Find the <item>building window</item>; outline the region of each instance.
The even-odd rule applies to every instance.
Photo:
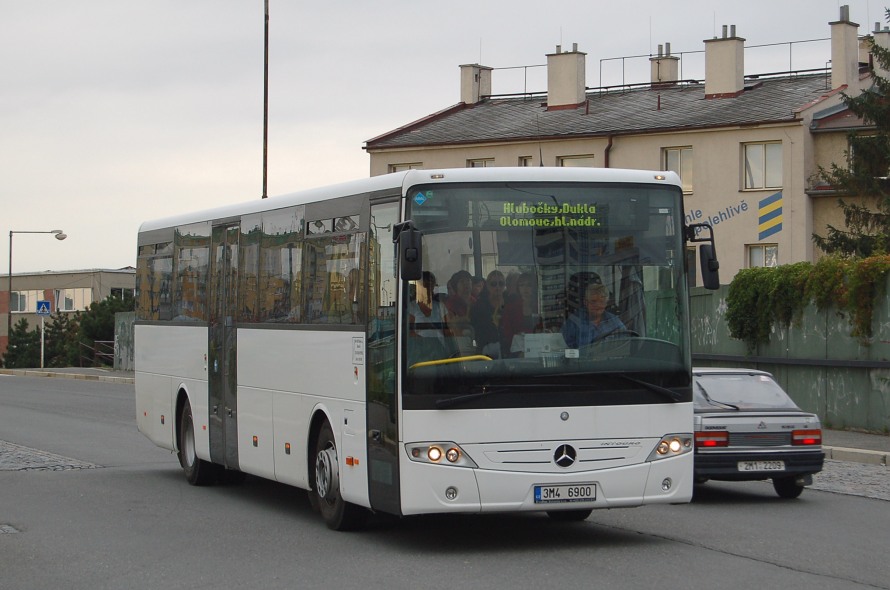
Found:
[[[693,173],[692,147],[674,147],[663,149],[663,170],[672,171],[676,173],[680,176],[683,193],[688,194],[693,192],[693,185],[692,183]]]
[[[781,188],[783,172],[782,161],[782,145],[779,141],[772,143],[760,143],[744,144],[743,148],[744,154],[744,189],[760,189]]]
[[[855,136],[848,139],[848,165],[850,172],[856,175],[869,176],[877,178],[887,177],[890,173],[890,164],[886,151],[886,145],[879,136]]]
[[[32,313],[36,313],[37,309],[37,301],[43,300],[43,291],[39,290],[26,290],[22,291],[12,291],[10,301],[10,312]]]
[[[126,288],[111,288],[110,293],[111,297],[122,300],[128,297],[135,297],[134,289]]]
[[[485,159],[471,159],[467,160],[467,167],[469,168],[494,167],[494,158],[487,158]]]
[[[576,155],[574,156],[564,156],[558,158],[558,165],[561,167],[594,167],[594,155]]]
[[[778,244],[754,244],[747,246],[747,260],[749,268],[760,267],[774,267],[778,266]]]
[[[408,163],[389,164],[389,171],[390,173],[422,168],[422,163],[418,162]]]
[[[520,156],[518,159],[518,167],[529,167],[533,166],[532,160],[532,156]]]
[[[89,288],[70,288],[56,290],[55,294],[57,311],[62,311],[69,312],[86,310],[92,301],[92,290]]]

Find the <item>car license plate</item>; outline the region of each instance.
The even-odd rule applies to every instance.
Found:
[[[535,503],[591,502],[596,500],[596,484],[589,483],[589,484],[544,485],[538,485],[534,487],[534,491]]]
[[[754,471],[785,471],[785,466],[784,461],[738,461],[738,470],[743,472]]]

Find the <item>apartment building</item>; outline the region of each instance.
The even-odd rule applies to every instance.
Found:
[[[687,222],[709,221],[715,229],[723,283],[728,283],[739,269],[815,260],[821,254],[813,244],[812,233],[824,234],[827,225],[843,226],[835,192],[815,180],[819,167],[844,161],[849,130],[869,130],[843,106],[842,93],[855,95],[871,86],[869,43],[859,36],[859,24],[850,21],[848,7],[843,6],[838,20],[830,22],[830,69],[766,74],[745,74],[745,41],[733,27],[723,27],[722,35],[704,41],[705,80],[680,80],[681,57],[671,55],[669,45],[650,59],[651,78],[647,83],[613,88],[588,88],[585,77],[587,55],[575,45],[568,51],[558,46],[547,58],[547,94],[492,95],[493,68],[475,64],[461,65],[460,103],[367,141],[371,176],[409,168],[425,169],[486,166],[586,166],[673,170],[682,176]],[[886,48],[890,45],[890,31],[876,23],[872,38]],[[686,258],[693,266],[698,258],[691,249]]]
[[[67,312],[73,313],[87,309],[91,303],[104,300],[109,296],[122,297],[126,294],[133,295],[135,290],[135,268],[128,267],[120,269],[101,269],[58,271],[48,271],[36,273],[12,273],[11,297],[6,296],[10,293],[10,278],[8,274],[0,276],[0,355],[5,353],[8,343],[8,325],[14,326],[23,318],[27,319],[30,329],[39,326],[39,317],[37,313],[38,300],[48,302],[50,313]]]

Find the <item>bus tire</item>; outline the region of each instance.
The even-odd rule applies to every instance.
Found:
[[[549,518],[555,522],[579,522],[587,519],[592,512],[592,509],[579,509],[575,510],[547,511]]]
[[[178,450],[178,458],[186,476],[187,481],[192,485],[199,486],[211,485],[216,479],[216,470],[214,465],[197,457],[195,446],[195,432],[193,418],[190,403],[186,400],[181,410],[180,421],[180,432]]]
[[[332,429],[329,423],[325,421],[319,431],[315,446],[315,465],[312,490],[310,490],[310,502],[317,507],[329,529],[342,531],[360,528],[365,522],[369,514],[367,510],[343,500],[340,492],[339,479],[339,465],[336,444]]]

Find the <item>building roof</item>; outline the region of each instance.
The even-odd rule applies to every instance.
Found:
[[[367,150],[478,143],[580,138],[596,136],[637,134],[729,126],[793,122],[799,120],[801,110],[831,93],[829,77],[823,73],[747,80],[744,91],[735,97],[706,99],[704,83],[690,82],[607,91],[587,91],[587,101],[576,108],[548,110],[545,96],[489,97],[476,104],[460,104],[367,141],[365,146]]]
[[[126,274],[135,275],[136,267],[128,266],[123,268],[113,269],[106,269],[100,268],[68,270],[56,270],[34,271],[13,272],[13,277],[40,276],[67,275],[87,275],[100,273],[121,274]],[[1,277],[8,277],[8,273],[0,276]]]

